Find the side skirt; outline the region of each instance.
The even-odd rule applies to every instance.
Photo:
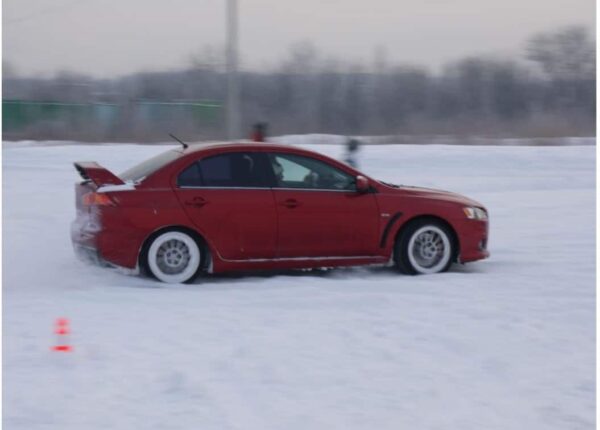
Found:
[[[380,265],[384,265],[389,262],[389,258],[384,256],[359,256],[345,257],[341,256],[325,257],[310,257],[288,258],[262,259],[234,260],[227,260],[218,255],[218,259],[213,259],[211,273],[246,270],[266,270],[289,269],[304,269],[329,268],[355,266]]]

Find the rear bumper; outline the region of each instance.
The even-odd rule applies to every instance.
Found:
[[[107,265],[106,261],[101,256],[97,244],[97,237],[99,230],[94,224],[89,221],[89,217],[79,217],[71,223],[71,239],[74,251],[77,257],[83,261],[90,262],[101,265]]]
[[[88,261],[92,261],[102,265],[112,265],[130,269],[137,269],[137,257],[139,249],[139,239],[133,236],[126,231],[120,229],[108,230],[100,228],[98,224],[86,222],[81,222],[81,219],[77,219],[71,223],[71,239],[76,255]]]
[[[100,231],[99,224],[95,221],[96,217],[88,214],[78,214],[78,216],[71,224],[70,233],[71,231],[71,240],[74,246],[91,249],[97,249],[97,238]]]
[[[108,264],[99,254],[97,248],[88,247],[77,243],[73,243],[74,251],[76,255],[80,260],[93,263],[102,266],[107,266]]]
[[[487,248],[489,231],[489,224],[487,220],[473,220],[465,219],[459,221],[454,224],[458,237],[460,248],[460,254],[458,259],[460,263],[470,262],[488,258],[490,254]]]

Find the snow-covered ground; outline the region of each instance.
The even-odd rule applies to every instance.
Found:
[[[594,146],[536,147],[425,146],[396,145],[365,147],[359,162],[367,174],[392,182],[442,188],[463,193],[486,204],[491,213],[490,260],[457,267],[446,274],[416,277],[401,276],[389,269],[353,269],[319,273],[211,277],[191,286],[170,286],[81,263],[74,258],[69,240],[69,222],[74,216],[73,182],[77,179],[72,160],[95,160],[117,172],[164,149],[164,147],[127,145],[24,147],[13,145],[3,149],[4,429],[17,429],[299,429],[499,429],[592,429],[595,425],[595,152]],[[54,320],[62,316],[71,319],[73,353],[52,353]],[[344,151],[341,146],[310,146],[339,158]]]

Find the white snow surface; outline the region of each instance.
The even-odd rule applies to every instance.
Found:
[[[208,277],[192,285],[172,286],[79,262],[72,253],[68,227],[75,214],[73,183],[79,178],[71,162],[82,159],[94,160],[117,173],[165,149],[164,145],[70,145],[3,148],[3,289],[4,293],[3,422],[5,430],[22,429],[287,429],[452,429],[471,430],[595,429],[595,146],[539,147],[425,146],[397,145],[362,147],[358,162],[367,174],[390,182],[439,188],[463,193],[485,204],[491,213],[490,260],[455,267],[447,274],[412,277],[399,275],[391,269],[345,269],[330,272]],[[58,316],[70,319],[72,354],[50,351],[56,341],[52,325]],[[342,145],[311,145],[306,147],[343,159]]]

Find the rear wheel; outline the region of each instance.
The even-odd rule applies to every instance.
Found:
[[[398,238],[395,245],[395,261],[398,268],[402,273],[409,274],[430,274],[447,271],[452,263],[452,257],[454,254],[454,246],[453,236],[448,228],[440,222],[433,220],[419,220],[407,226],[402,232]]]
[[[183,283],[189,281],[194,278],[199,270],[202,259],[202,250],[196,241],[189,235],[181,231],[167,231],[157,236],[151,243],[146,253],[146,266],[151,273],[159,280],[166,283]]]

